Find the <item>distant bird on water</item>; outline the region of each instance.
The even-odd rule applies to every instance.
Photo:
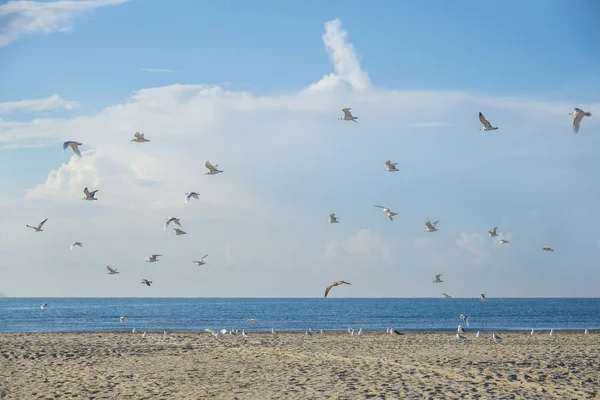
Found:
[[[485,301],[487,300],[486,295],[482,293],[481,295],[480,293],[480,299],[481,301]]]
[[[207,254],[200,259],[201,260],[193,261],[193,262],[197,264],[199,266],[203,265],[207,263],[204,259],[209,255]]]
[[[82,143],[81,143],[73,141],[67,141],[63,143],[63,150],[66,150],[67,147],[71,147],[74,152],[77,156],[82,157],[81,152],[80,154],[79,146],[81,146],[84,144]]]
[[[215,164],[214,166],[207,160],[205,163],[205,167],[210,171],[204,174],[207,175],[215,175],[219,173],[222,173],[223,171],[217,169],[218,165],[219,164]]]
[[[444,282],[440,279],[441,275],[442,274],[437,274],[436,273],[435,278],[432,282],[437,283],[441,283]]]
[[[396,172],[400,171],[396,168],[397,163],[391,163],[391,160],[387,160],[385,164],[386,164],[388,168],[387,168],[383,171],[390,172]]]
[[[489,237],[495,237],[499,236],[497,234],[497,228],[499,227],[494,227],[492,230],[488,231]]]
[[[39,223],[37,227],[28,225],[25,226],[31,228],[36,232],[40,232],[43,231],[42,228],[45,223],[48,219],[47,217],[46,219]]]
[[[573,115],[574,119],[573,120],[573,131],[574,133],[578,133],[580,125],[581,122],[584,117],[591,117],[592,114],[590,112],[586,112],[578,108],[574,108],[572,112],[568,115]]]
[[[82,247],[83,247],[83,244],[81,242],[75,241],[77,242],[73,242],[70,246],[70,250],[72,251],[75,246]]]
[[[106,267],[109,272],[107,273],[112,275],[115,274],[119,274],[118,270],[116,269],[114,269],[108,265],[106,266],[108,267]]]
[[[91,192],[89,190],[86,186],[83,191],[83,192],[85,195],[85,197],[81,200],[86,200],[90,201],[97,200],[97,198],[95,198],[95,194],[99,191],[97,190],[95,190]]]
[[[358,118],[359,117],[355,117],[350,113],[351,108],[343,108],[342,110],[345,116],[337,118],[340,120],[352,121],[356,123],[359,123],[356,121]]]
[[[391,211],[389,208],[383,206],[377,205],[376,205],[373,207],[381,208],[384,214],[392,221],[394,216],[398,215],[398,213],[396,212]]]
[[[483,125],[483,126],[479,129],[483,131],[489,131],[496,130],[499,128],[497,127],[493,127],[490,123],[484,116],[480,111],[479,113],[479,119]]]
[[[137,132],[134,135],[135,138],[130,141],[135,142],[141,143],[145,142],[149,142],[151,140],[145,139],[145,138],[143,133]]]
[[[338,219],[335,215],[335,213],[331,213],[333,214],[330,214],[329,222],[332,223],[339,223]]]
[[[439,221],[440,220],[432,222],[428,221],[425,223],[427,227],[425,230],[425,232],[434,232],[439,230],[436,226]]]
[[[351,283],[343,281],[338,281],[333,283],[326,288],[325,295],[324,297],[328,297],[327,296],[329,292],[333,287],[338,286],[342,284],[346,284],[351,285]]]
[[[141,284],[144,284],[150,287],[153,282],[146,279],[142,279]]]
[[[197,200],[199,199],[200,194],[195,192],[189,192],[185,193],[185,203],[188,203],[191,198],[193,198]]]

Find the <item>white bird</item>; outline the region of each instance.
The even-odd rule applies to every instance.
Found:
[[[575,134],[578,133],[581,121],[586,116],[590,118],[592,114],[590,112],[586,112],[578,108],[574,108],[572,112],[568,115],[573,115],[574,119],[573,120],[573,131]]]
[[[320,334],[323,334],[323,330],[322,327],[320,330]]]
[[[144,284],[150,287],[153,282],[146,279],[142,279],[141,284]]]
[[[479,119],[483,125],[480,129],[480,130],[485,131],[490,131],[499,129],[497,127],[493,127],[486,119],[480,111],[479,114]]]
[[[146,332],[143,332],[142,337],[144,340],[146,338],[147,334]]]
[[[358,330],[357,335],[362,335],[362,328],[359,328],[359,332]]]
[[[480,331],[477,331],[476,336],[478,339],[480,336]]]
[[[499,227],[494,227],[492,230],[488,231],[489,235],[489,237],[495,237],[499,236],[497,234],[497,228]]]
[[[249,318],[251,319],[248,319],[248,322],[251,324],[253,324],[257,321],[253,318]]]
[[[549,251],[553,252],[554,250],[549,246],[545,246],[541,249],[544,251]]]
[[[242,336],[244,337],[248,337],[247,333],[246,335],[244,328],[242,331]]]
[[[400,171],[396,168],[396,165],[399,163],[391,163],[391,160],[387,160],[385,164],[387,165],[387,168],[383,171],[390,172],[396,172]]]
[[[463,340],[467,338],[459,333],[458,333],[454,336],[458,339],[459,339]]]
[[[186,192],[185,195],[185,203],[188,203],[191,198],[193,198],[197,200],[199,199],[199,197],[201,194],[194,192]]]
[[[509,240],[501,239],[500,240],[500,244],[507,244],[511,242]]]
[[[214,175],[220,173],[224,172],[223,171],[217,169],[218,165],[219,164],[215,164],[214,166],[207,160],[205,163],[205,167],[210,171],[204,174],[207,175]]]
[[[589,334],[588,329],[585,329],[584,334],[587,335]]]
[[[531,336],[534,336],[535,333],[533,327],[530,333]]]
[[[457,330],[458,333],[460,334],[464,334],[465,332],[464,328],[459,324]]]
[[[181,219],[174,217],[170,217],[172,218],[167,218],[164,224],[164,228],[165,232],[166,230],[171,222],[172,222],[180,227],[181,227],[180,220]]]
[[[49,307],[48,304],[44,303],[40,306],[41,309],[45,309]]]
[[[374,206],[380,208],[381,208],[384,214],[392,221],[394,216],[398,215],[398,213],[392,211],[388,208],[383,206],[377,205]]]
[[[327,297],[328,294],[332,287],[338,286],[342,284],[346,284],[351,285],[351,283],[343,281],[337,281],[333,283],[326,288],[325,295],[324,297]]]
[[[163,337],[166,337],[167,335],[167,331],[165,331],[167,330],[163,331]]]
[[[335,215],[335,213],[331,213],[333,214],[330,214],[329,222],[332,223],[339,223],[338,219]]]
[[[480,293],[480,299],[481,301],[485,301],[487,300],[486,295],[482,293],[481,295]]]
[[[551,329],[549,335],[550,336],[554,336],[554,332],[553,329]]]
[[[308,336],[312,335],[312,332],[308,330],[306,330],[305,333],[306,336]]]
[[[272,335],[273,334],[275,334],[275,331],[273,327],[271,330]]]
[[[70,250],[72,251],[75,246],[82,247],[83,247],[83,244],[81,242],[75,241],[77,242],[73,242],[70,246]]]
[[[118,269],[114,269],[108,265],[107,264],[107,269],[109,272],[107,273],[112,275],[115,274],[119,274]]]
[[[225,336],[225,332],[222,330],[218,332],[214,331],[214,330],[209,328],[205,328],[205,331],[211,333],[215,338],[220,339],[224,338]]]
[[[130,141],[135,142],[141,143],[144,142],[148,142],[151,140],[145,139],[145,138],[144,134],[139,132],[135,132],[134,136],[135,138]]]
[[[343,108],[342,110],[345,116],[337,118],[340,120],[352,121],[356,123],[358,123],[356,120],[359,118],[357,117],[352,116],[351,111],[350,113],[351,108]]]
[[[495,341],[501,341],[502,339],[501,337],[494,332],[492,334],[492,339]]]
[[[448,293],[442,292],[442,297],[445,298],[452,298],[452,296],[447,294]]]
[[[135,327],[132,329],[132,333],[136,333],[136,329]]]
[[[460,314],[459,317],[466,325],[468,328],[469,324],[469,317],[463,314]]]
[[[440,278],[442,274],[437,274],[436,273],[435,278],[432,282],[437,283],[441,283],[443,282]]]
[[[32,226],[28,225],[25,226],[31,228],[36,232],[40,232],[43,231],[42,228],[45,223],[48,219],[47,217],[46,219],[39,223],[37,227]]]
[[[192,261],[195,263],[199,266],[206,264],[207,262],[203,260],[209,255],[207,253],[206,255],[201,258],[201,259],[197,261]]]
[[[121,316],[120,318],[120,322],[123,323],[127,322],[128,320],[128,318],[124,316]]]
[[[392,335],[400,335],[400,331],[396,330],[397,329],[390,328],[390,332],[388,332]]]
[[[89,190],[86,186],[83,191],[86,197],[85,197],[81,200],[86,200],[90,201],[97,200],[97,198],[95,198],[95,194],[99,191],[97,190],[95,190],[91,192]]]
[[[67,141],[63,143],[63,150],[66,150],[67,147],[71,147],[74,152],[77,156],[82,157],[82,156],[78,147],[79,146],[83,145],[83,143],[81,143],[73,141]]]
[[[438,231],[438,228],[436,226],[439,221],[440,220],[436,221],[435,220],[432,224],[429,220],[425,223],[427,227],[425,230],[425,232],[433,232]]]
[[[178,228],[172,228],[174,229],[174,233],[177,235],[182,235],[187,234],[186,232]]]
[[[154,254],[149,257],[146,257],[145,261],[148,262],[157,262],[161,260],[158,260],[158,257],[162,255],[158,254]]]

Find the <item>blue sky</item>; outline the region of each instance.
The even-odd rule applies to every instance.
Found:
[[[319,296],[323,285],[338,279],[361,281],[346,296],[438,296],[442,290],[461,298],[487,291],[490,296],[597,296],[595,264],[600,251],[600,238],[590,221],[598,220],[600,164],[598,109],[600,53],[596,52],[600,6],[596,1],[416,2],[332,2],[93,0],[87,1],[8,2],[0,5],[0,158],[3,206],[2,220],[7,230],[0,247],[5,267],[0,289],[13,296],[148,295],[134,282],[147,273],[167,283],[152,292],[160,296]],[[187,216],[190,237],[163,236],[162,221],[173,213]],[[211,255],[213,269],[198,271],[188,265],[200,240],[208,249],[197,250]],[[577,106],[595,114],[583,121],[579,135],[571,133],[571,108]],[[59,148],[64,139],[84,142],[82,160]],[[83,289],[52,272],[59,263],[77,284],[89,281],[91,273],[100,280]],[[84,186],[101,189],[94,209],[79,199]],[[203,176],[205,159],[215,159],[227,172],[213,177]],[[163,269],[142,263],[145,255],[168,252]],[[501,129],[494,132],[479,132],[479,110]],[[372,205],[383,203],[401,214],[392,224]],[[22,227],[51,216],[46,233],[35,234]],[[501,247],[486,234],[495,225],[512,243]],[[107,286],[104,264],[114,264],[124,273]],[[359,125],[336,120],[344,106],[359,116]],[[183,206],[182,194],[189,190],[204,192],[201,201]],[[135,130],[145,132],[154,142],[139,145],[128,142]],[[444,273],[448,286],[431,288],[430,279],[434,273]],[[67,246],[81,235],[89,242],[76,255]],[[440,219],[440,232],[424,234],[424,221]],[[383,173],[385,159],[399,162],[400,174]],[[329,212],[337,212],[342,224],[325,224]],[[43,277],[38,285],[24,278],[23,270]],[[541,253],[543,244],[557,248],[553,254]],[[177,281],[166,271],[183,268]],[[284,281],[296,279],[295,288],[283,289]],[[126,232],[133,229],[140,234],[130,240]],[[40,251],[22,256],[31,245]],[[551,276],[540,283],[541,272]],[[201,279],[201,290],[191,283]]]

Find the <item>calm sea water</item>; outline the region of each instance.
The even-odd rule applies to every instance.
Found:
[[[302,332],[309,328],[341,331],[351,327],[365,331],[384,331],[388,326],[405,331],[454,331],[460,322],[459,316],[462,312],[470,317],[470,329],[485,331],[499,331],[541,329],[569,330],[600,329],[600,299],[556,299],[489,299],[485,302],[474,299],[341,298],[263,298],[49,298],[0,298],[0,332],[44,332],[129,331],[134,327],[140,331],[201,331],[206,328],[221,329],[239,328],[249,331],[269,331],[272,327],[279,331]],[[118,320],[122,316],[128,317],[128,322],[123,324]],[[46,309],[39,309],[44,302],[50,306]],[[257,320],[253,325],[248,322],[249,317]]]

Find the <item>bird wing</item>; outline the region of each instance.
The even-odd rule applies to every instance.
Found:
[[[107,265],[107,267],[106,267],[108,271],[112,273],[116,272],[114,269]]]
[[[383,209],[387,209],[388,208],[383,206],[377,205],[373,206],[376,207]]]
[[[435,221],[431,224],[435,227],[436,227],[438,222],[440,221],[438,220]]]
[[[78,150],[78,146],[79,144],[75,142],[71,142],[70,145],[73,150],[77,156],[81,157],[81,154],[79,148]]]
[[[346,118],[347,117],[352,117],[351,111],[350,113],[351,108],[343,108],[342,110],[344,113]]]
[[[93,190],[95,191],[91,191],[90,193],[93,198],[95,194],[96,193],[98,192],[98,190]]]
[[[441,276],[441,274],[436,274],[435,276],[436,280],[439,280]]]
[[[432,224],[429,220],[428,222],[427,220],[426,225],[428,228],[433,230],[434,228],[435,230],[435,226],[433,225]]]
[[[207,254],[205,255],[200,259],[203,260],[209,255]]]
[[[135,137],[139,140],[140,140],[144,139],[144,135],[139,132],[137,132],[134,134],[134,138]]]
[[[87,196],[85,197],[90,197],[92,196],[88,188],[86,187],[85,187],[83,192],[85,192],[83,193]]]
[[[392,166],[391,160],[388,160],[387,159],[386,164],[389,168],[393,168],[393,164]]]
[[[38,228],[39,229],[43,228],[42,227],[48,219],[47,217],[46,219],[39,223]]]
[[[211,171],[215,171],[215,167],[207,160],[205,164],[205,167]]]
[[[71,142],[69,141],[65,142],[63,144],[63,150],[65,150],[68,146],[69,148],[69,146]]]
[[[574,133],[578,133],[579,127],[580,127],[580,123],[583,118],[583,114],[579,115],[575,114],[575,116],[573,120],[573,129]]]
[[[487,128],[490,128],[491,126],[491,124],[489,123],[481,112],[479,112],[479,119],[483,125]]]
[[[331,213],[333,214],[330,214],[330,218],[332,219],[335,218],[335,213]]]
[[[180,221],[179,223],[179,219],[175,218],[174,217],[173,221],[176,225],[181,226]]]
[[[162,255],[158,254],[154,254],[150,257],[152,258],[156,258]]]
[[[393,221],[393,215],[392,214],[388,214],[388,218],[392,221]]]
[[[328,294],[331,289],[335,284],[333,284],[329,285],[326,289],[324,298],[325,296],[326,298]]]
[[[497,234],[496,233],[498,227],[494,227],[492,230],[493,234]]]
[[[337,283],[342,284],[346,284],[351,285],[351,283],[344,281],[340,281]]]

